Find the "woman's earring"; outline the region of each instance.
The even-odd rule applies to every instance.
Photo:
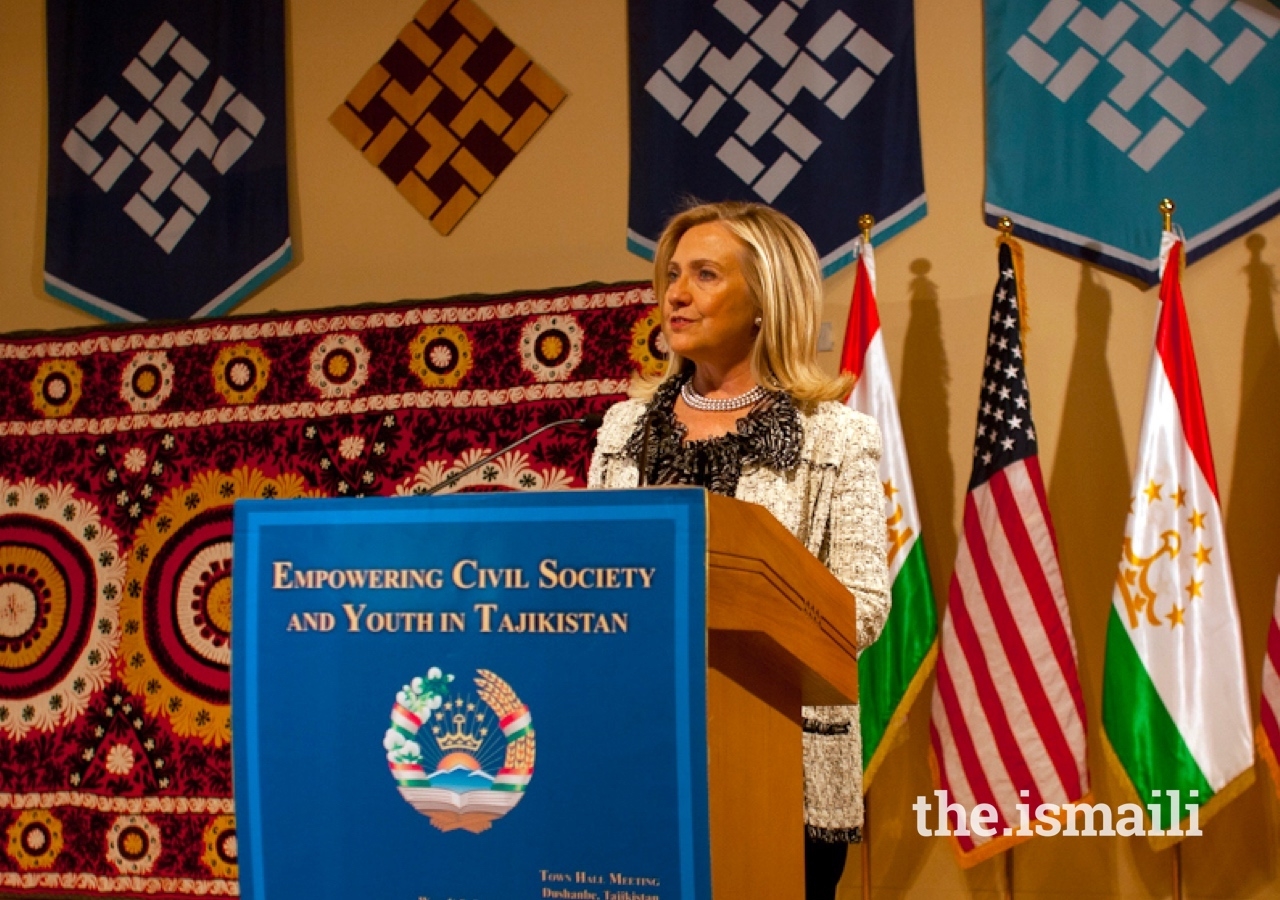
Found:
[[[754,324],[758,329],[762,324],[762,316],[757,316],[754,320]]]

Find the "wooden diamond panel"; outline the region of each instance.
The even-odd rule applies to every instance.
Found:
[[[447,236],[565,98],[565,91],[502,32],[472,0],[427,0],[378,62],[366,74],[329,118],[332,124],[396,185],[401,194],[442,234]]]

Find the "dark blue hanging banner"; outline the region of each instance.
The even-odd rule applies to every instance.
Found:
[[[277,273],[291,259],[286,156],[283,0],[217,0],[177,4],[160,0],[115,0],[87,3],[71,0],[48,0],[49,142],[45,284],[48,293],[109,320],[132,321],[210,316],[229,310]]]
[[[666,220],[690,198],[751,200],[771,204],[794,218],[814,240],[826,275],[851,262],[859,215],[870,212],[878,220],[873,234],[882,241],[923,217],[926,213],[917,106],[912,3],[863,0],[629,0],[631,160],[628,247],[649,259]]]

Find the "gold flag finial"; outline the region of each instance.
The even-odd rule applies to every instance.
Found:
[[[1023,250],[1021,244],[1012,235],[1014,224],[1009,216],[1001,216],[996,223],[999,234],[996,241],[997,246],[1007,246],[1010,250],[1015,280],[1024,362],[1027,351],[1027,334],[1030,329],[1027,301],[1027,293],[1023,276],[1024,268]]]
[[[1162,215],[1163,223],[1163,231],[1172,231],[1172,219],[1173,213],[1176,207],[1174,202],[1168,198],[1163,198],[1159,205],[1159,209]]]
[[[875,224],[875,218],[870,214],[863,214],[858,218],[858,223],[864,243],[870,243],[871,235],[871,231]]]

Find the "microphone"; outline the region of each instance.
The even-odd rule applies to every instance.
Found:
[[[601,413],[590,413],[583,416],[557,420],[544,425],[496,451],[485,456],[457,472],[451,474],[419,495],[424,496],[431,495],[454,485],[464,477],[482,466],[514,449],[546,431],[559,426],[573,424],[595,431],[602,425],[604,418]]]

